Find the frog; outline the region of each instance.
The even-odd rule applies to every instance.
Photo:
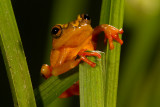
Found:
[[[94,56],[100,58],[101,58],[101,56],[98,52],[94,51],[96,49],[97,45],[98,35],[102,32],[104,32],[105,37],[104,39],[104,43],[109,42],[109,47],[111,50],[114,49],[113,41],[116,41],[122,45],[124,40],[120,39],[119,34],[123,34],[123,29],[118,29],[108,24],[102,24],[93,28],[92,28],[91,24],[91,20],[88,14],[78,14],[77,19],[66,24],[56,24],[56,25],[52,27],[51,31],[52,39],[52,47],[50,55],[50,65],[44,64],[42,65],[41,70],[41,74],[46,78],[48,78],[52,76],[58,76],[76,67],[81,61],[85,62],[91,66],[91,67],[95,67],[96,63],[93,62],[88,59],[87,60],[87,56]],[[75,95],[79,95],[79,81],[78,81],[58,97],[62,98],[66,98]]]

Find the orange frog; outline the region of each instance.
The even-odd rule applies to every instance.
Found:
[[[112,26],[107,24],[103,24],[98,26],[93,29],[90,24],[91,22],[90,18],[87,14],[78,15],[78,16],[76,20],[63,25],[59,24],[56,25],[52,28],[51,33],[53,38],[52,47],[50,58],[50,64],[52,65],[48,66],[47,64],[42,65],[41,72],[43,74],[45,78],[48,78],[53,75],[57,76],[68,71],[76,66],[81,62],[79,61],[83,61],[87,63],[92,67],[96,66],[96,64],[87,59],[86,56],[97,56],[98,58],[102,58],[100,54],[95,52],[87,52],[87,50],[93,50],[96,48],[97,36],[100,32],[104,31],[105,35],[105,39],[104,42],[106,42],[107,38],[109,41],[110,49],[114,49],[113,42],[111,41],[115,40],[121,44],[123,44],[123,41],[119,38],[118,34],[122,34],[123,30],[122,29],[118,29]],[[60,98],[64,98],[69,97],[73,95],[79,95],[79,82],[77,82],[64,92],[60,95]]]

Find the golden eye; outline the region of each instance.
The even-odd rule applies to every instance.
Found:
[[[60,37],[62,33],[62,27],[60,25],[56,25],[52,28],[51,33],[52,37],[56,39]]]

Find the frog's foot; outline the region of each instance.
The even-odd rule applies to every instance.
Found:
[[[86,58],[86,56],[98,56],[96,57],[101,58],[101,55],[99,53],[95,52],[85,52],[88,50],[85,49],[83,49],[79,51],[78,56],[80,56],[80,59],[87,63],[92,67],[95,67],[96,65],[97,64],[93,62]]]
[[[102,25],[96,27],[93,32],[93,40],[97,40],[95,39],[98,34],[102,31],[104,31],[105,35],[104,43],[105,41],[105,44],[108,38],[109,41],[110,49],[113,49],[114,48],[113,41],[114,40],[115,40],[121,44],[122,45],[123,44],[123,40],[120,39],[118,34],[122,34],[123,33],[123,29],[118,29],[110,25],[106,24],[102,24]]]
[[[51,73],[52,69],[49,65],[45,64],[43,64],[41,68],[41,73],[46,79],[50,77],[51,76],[53,75]]]
[[[118,34],[122,34],[123,32],[123,30],[122,29],[118,29],[112,26],[108,25],[108,27],[106,27],[104,31],[105,33],[105,38],[104,42],[105,42],[107,38],[109,41],[110,49],[113,49],[114,48],[113,41],[114,40],[115,40],[121,44],[122,46],[123,42],[121,39],[120,39]]]

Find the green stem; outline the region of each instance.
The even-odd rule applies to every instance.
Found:
[[[14,104],[14,106],[21,107],[36,107],[35,99],[34,96],[31,82],[27,65],[26,60],[24,53],[23,48],[18,30],[12,7],[10,0],[0,0],[0,45],[3,57],[5,63],[8,76],[12,93]]]
[[[116,107],[117,94],[118,82],[119,65],[120,59],[120,51],[121,47],[119,43],[115,42],[114,43],[114,49],[112,50],[109,49],[109,44],[107,44],[106,55],[106,70],[105,74],[106,78],[105,83],[107,85],[103,85],[105,86],[105,107]],[[101,13],[100,24],[109,22],[109,24],[114,26],[118,28],[122,28],[123,20],[123,13],[124,9],[123,4],[124,6],[124,0],[109,0],[107,3],[107,0],[103,0],[102,4]],[[110,16],[108,20],[108,15]],[[111,8],[107,8],[107,6],[109,7]],[[121,36],[120,37],[121,39]]]

